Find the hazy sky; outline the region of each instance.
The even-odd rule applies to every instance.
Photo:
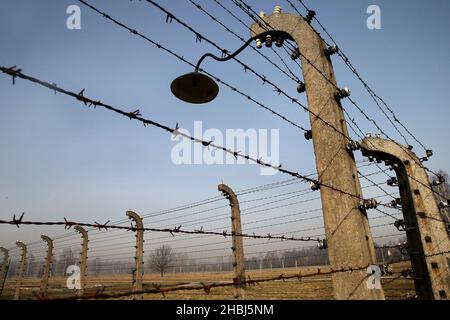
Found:
[[[60,220],[64,217],[89,222],[123,219],[128,208],[144,214],[217,195],[217,183],[224,182],[237,190],[290,178],[282,175],[262,176],[256,165],[175,165],[171,160],[171,151],[175,144],[167,133],[155,128],[143,126],[105,110],[87,108],[73,99],[21,80],[13,87],[10,77],[0,74],[0,219],[10,219],[13,214],[26,213],[26,218],[36,220]],[[314,173],[315,167],[311,141],[305,141],[302,133],[223,86],[217,99],[206,105],[189,105],[178,100],[170,93],[169,85],[174,78],[193,69],[189,66],[106,20],[75,0],[0,0],[0,66],[18,65],[26,73],[78,92],[85,88],[85,95],[132,111],[139,108],[144,116],[173,126],[177,123],[191,131],[195,120],[202,120],[204,129],[280,129],[280,157],[283,167],[305,174]],[[427,165],[433,169],[450,170],[448,140],[450,133],[449,119],[450,27],[450,2],[446,0],[420,1],[381,1],[377,0],[307,1],[363,76],[379,95],[385,99],[402,121],[435,155]],[[89,2],[195,63],[204,52],[219,53],[204,41],[197,43],[194,35],[176,23],[166,23],[166,15],[144,1],[92,0]],[[308,115],[265,85],[233,61],[221,63],[206,59],[204,68],[303,126],[309,127]],[[232,51],[240,46],[241,42],[212,21],[186,0],[157,1],[210,39]],[[401,142],[400,137],[379,111],[360,83],[337,57],[332,57],[339,86],[351,88],[353,98],[391,135]],[[291,94],[296,95],[295,84],[248,48],[239,57]],[[62,229],[0,226],[0,246],[13,247],[14,240],[37,241],[42,230],[51,235],[64,233]],[[197,0],[210,12],[244,38],[250,33],[212,0]],[[371,4],[380,5],[382,30],[368,30],[366,8]],[[67,30],[67,7],[73,3],[81,7],[81,30]],[[274,5],[280,4],[285,12],[293,11],[285,1],[249,1],[256,11],[272,12]],[[376,133],[376,129],[347,101],[343,105],[365,132]],[[228,0],[223,3],[248,24],[252,22]],[[283,50],[277,51],[300,77],[300,71]],[[282,62],[269,50],[264,47],[263,52],[282,68]],[[424,151],[407,135],[420,157]],[[285,228],[292,230],[306,225],[299,223]],[[223,223],[209,224],[210,228],[221,227]],[[309,204],[296,210],[312,208]]]

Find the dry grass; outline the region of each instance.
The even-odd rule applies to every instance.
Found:
[[[332,285],[330,276],[323,275],[299,280],[273,281],[246,288],[246,299],[265,299],[312,300],[333,299]],[[207,273],[181,273],[167,274],[163,278],[155,274],[144,276],[144,287],[152,288],[154,282],[163,287],[190,283],[194,284],[223,281],[229,282],[233,275],[228,272],[209,272]],[[189,299],[213,300],[220,299],[233,299],[233,288],[229,287],[213,288],[208,296],[201,290],[189,291],[185,290],[166,293],[165,298],[160,294],[145,294],[143,299],[170,299],[174,300]],[[131,275],[113,275],[111,276],[89,276],[87,283],[87,292],[94,292],[105,285],[105,293],[129,291],[131,287]],[[382,280],[383,286],[387,299],[405,299],[407,293],[414,293],[414,285],[412,281],[402,278],[389,283],[389,277]],[[74,291],[66,288],[66,277],[54,277],[49,280],[49,297],[66,297],[74,295]],[[33,292],[39,292],[40,278],[25,278],[22,287],[22,299],[34,298]],[[245,272],[253,279],[277,276],[281,274],[289,275],[298,274],[298,269],[291,269],[267,271],[249,271]],[[13,278],[7,280],[1,299],[10,299],[13,297],[15,282]],[[306,267],[301,269],[302,274],[315,273],[318,267]],[[407,263],[393,265],[394,273],[408,267]],[[320,267],[323,272],[329,271],[328,267]],[[130,299],[130,297],[125,297],[121,299]]]

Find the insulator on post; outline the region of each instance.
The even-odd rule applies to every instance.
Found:
[[[304,136],[306,140],[311,140],[312,138],[312,130],[307,130],[306,132],[305,130]]]
[[[308,24],[310,24],[311,23],[313,18],[314,18],[316,14],[315,11],[311,10],[309,10],[305,19]]]
[[[341,89],[337,92],[336,92],[335,96],[337,100],[342,100],[340,99],[346,98],[350,96],[350,92],[351,93],[349,88],[344,88],[342,89]]]
[[[374,209],[378,207],[378,203],[375,198],[374,200],[373,198],[371,199],[365,199],[360,201],[360,208],[367,209]]]
[[[278,47],[282,47],[284,43],[284,38],[282,36],[278,36],[276,39],[275,44]]]
[[[265,12],[264,11],[260,11],[258,15],[259,15],[260,18],[264,18],[265,16]]]
[[[432,156],[433,156],[433,151],[429,149],[427,149],[426,152],[426,157],[428,157],[428,158]]]
[[[392,186],[394,186],[398,184],[397,178],[396,177],[392,177],[387,180],[387,185]]]
[[[318,240],[318,248],[321,250],[327,249],[327,239],[322,239],[324,240]]]
[[[275,6],[274,9],[273,13],[275,14],[279,14],[283,11],[282,10],[281,6]]]
[[[320,183],[317,181],[312,181],[311,180],[310,185],[311,190],[316,191],[320,189]]]
[[[369,163],[370,162],[374,162],[374,157],[372,156],[368,156]]]
[[[270,48],[272,45],[273,40],[271,35],[269,34],[267,35],[266,36],[265,45]]]
[[[262,42],[260,38],[257,38],[256,41],[256,47],[259,49],[263,48],[262,47]]]
[[[328,56],[334,55],[334,54],[338,53],[338,47],[335,45],[333,45],[329,47],[324,50],[325,51],[325,55]]]
[[[300,94],[304,93],[306,90],[306,88],[305,83],[301,82],[298,82],[297,87],[297,92]]]
[[[290,56],[292,60],[295,60],[299,58],[300,57],[300,53],[299,48],[295,48],[291,53],[291,56]]]
[[[409,145],[407,146],[408,150],[412,151],[414,147],[411,145]]]

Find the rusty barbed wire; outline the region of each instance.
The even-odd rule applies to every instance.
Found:
[[[251,18],[257,23],[267,30],[270,28],[271,30],[275,30],[267,21],[259,19],[257,14],[245,1],[239,0],[240,1],[232,0],[235,5],[239,7],[243,11]],[[403,149],[406,150],[404,146],[400,144],[390,137],[378,124],[375,120],[368,116],[368,114],[349,96],[348,99],[366,119],[368,121],[374,124],[377,129],[388,139],[395,143]],[[319,69],[315,65],[311,60],[299,52],[300,56],[302,56],[323,78],[332,85],[338,90],[341,89],[332,81]],[[415,163],[419,165],[422,168],[438,177],[439,174],[431,170],[425,166],[423,164],[421,161],[417,161],[414,157],[411,157]],[[438,192],[426,185],[412,177],[411,178],[425,187],[429,189],[433,192],[441,196]],[[362,132],[359,127],[354,120],[352,120],[353,124]],[[344,112],[348,115],[347,111],[343,108]],[[317,33],[317,32],[313,27],[312,29]]]
[[[239,0],[240,1],[233,0],[233,3],[237,6],[253,19],[257,23],[263,27],[268,26],[264,29],[268,30],[267,27],[271,29],[271,30],[275,30],[267,21],[259,19],[257,14],[245,1]],[[374,119],[370,118],[366,112],[350,97],[348,97],[349,100],[357,109],[368,121],[373,123],[375,126],[384,136],[398,145],[403,149],[406,148],[391,138],[378,124]],[[332,81],[319,69],[315,65],[311,60],[299,52],[300,56],[302,56],[323,78],[332,85],[338,90],[341,89]],[[437,174],[428,168],[423,165],[419,160],[419,163],[416,159],[412,158],[414,162],[415,162],[421,167],[437,176]],[[440,195],[439,193],[423,183],[419,181],[413,177],[409,177],[414,180],[430,190],[434,193]],[[362,132],[359,126],[349,115],[347,111],[343,108],[344,112],[350,119],[355,126]],[[348,136],[344,135],[351,142],[353,141]],[[343,134],[337,130],[334,131]]]
[[[281,164],[277,166],[269,163],[267,163],[260,159],[256,159],[249,156],[238,151],[231,150],[219,145],[215,144],[211,141],[202,140],[181,132],[180,133],[178,124],[174,129],[168,126],[152,120],[142,117],[139,109],[129,112],[123,110],[108,104],[104,103],[99,100],[94,100],[84,95],[85,89],[84,89],[77,93],[58,87],[55,83],[51,83],[32,77],[21,72],[22,70],[15,67],[16,66],[8,68],[0,65],[0,71],[10,76],[14,79],[19,78],[32,82],[47,88],[55,92],[61,93],[76,99],[81,102],[87,107],[101,107],[133,120],[139,121],[145,126],[153,126],[163,130],[173,135],[179,135],[193,142],[201,144],[205,147],[211,147],[222,151],[232,155],[237,159],[238,157],[247,160],[264,167],[269,167],[283,173],[318,186],[322,186],[351,197],[361,200],[366,200],[361,197],[327,184],[318,181],[296,172],[285,169],[283,169]]]
[[[132,34],[140,37],[153,45],[192,67],[195,68],[195,64],[189,61],[179,54],[178,54],[157,42],[153,40],[134,29],[122,23],[83,0],[77,0],[81,3],[85,5],[92,10],[101,15],[108,20],[132,33]],[[247,94],[240,90],[236,87],[226,82],[210,73],[204,69],[201,68],[200,70],[228,88],[260,107],[268,111],[274,115],[282,119],[282,120],[299,129],[306,132],[307,129],[296,123],[290,120],[286,117]]]
[[[76,296],[60,298],[47,298],[47,300],[75,300],[98,299],[110,299],[130,296],[136,294],[160,294],[165,298],[167,293],[183,290],[187,291],[196,290],[204,290],[207,295],[210,294],[212,288],[229,287],[233,287],[237,283],[233,282],[220,283],[214,282],[212,283],[201,283],[197,285],[187,285],[171,287],[163,287],[155,283],[152,284],[155,288],[138,291],[130,291],[118,293],[113,293],[109,294],[104,292],[104,288],[100,289],[93,293],[90,293],[80,297]],[[292,275],[286,275],[283,273],[274,277],[260,278],[252,279],[252,278],[242,281],[243,284],[251,286],[252,285],[256,285],[267,282],[278,281],[284,281],[292,279],[297,279],[300,281],[305,278],[327,275],[331,275],[336,273],[355,272],[365,270],[371,265],[369,264],[363,267],[345,267],[340,269],[327,271],[322,271],[323,268],[318,268],[317,272],[314,273],[304,274],[300,271],[296,274]]]

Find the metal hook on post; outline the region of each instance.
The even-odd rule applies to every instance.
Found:
[[[4,252],[3,253],[3,260],[0,275],[0,297],[2,293],[3,292],[4,284],[6,280],[8,270],[9,266],[9,253],[7,249],[3,247],[0,247],[0,251]]]

